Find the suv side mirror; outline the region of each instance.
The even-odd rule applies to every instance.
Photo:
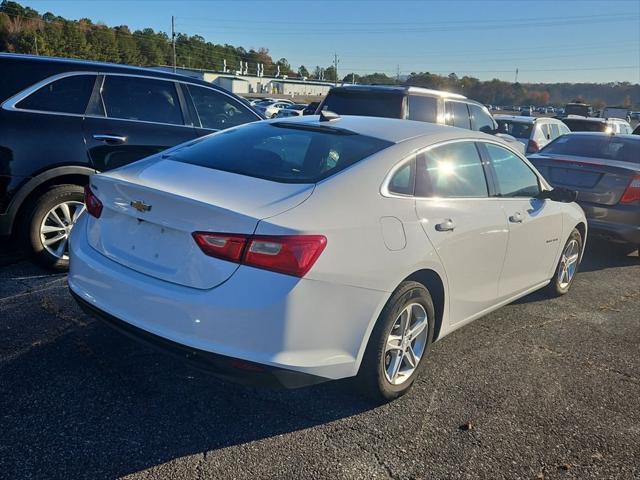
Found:
[[[567,203],[571,203],[576,201],[578,196],[578,192],[577,191],[564,188],[558,187],[551,190],[544,190],[539,193],[538,198],[543,199],[547,199],[558,202]]]

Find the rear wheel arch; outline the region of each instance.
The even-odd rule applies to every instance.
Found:
[[[96,170],[86,167],[76,166],[54,168],[46,171],[30,179],[18,192],[11,203],[8,214],[11,215],[12,233],[16,232],[20,226],[18,222],[25,218],[33,207],[38,198],[52,188],[63,185],[73,185],[84,186],[88,183],[90,175],[97,173]]]
[[[576,224],[574,228],[578,230],[582,239],[582,244],[583,250],[580,255],[580,261],[582,258],[582,254],[583,256],[584,249],[586,242],[586,234],[587,228],[584,222],[578,222],[580,223]]]
[[[429,269],[423,269],[416,271],[407,277],[402,281],[414,281],[423,285],[430,293],[433,303],[435,315],[435,319],[433,341],[436,341],[439,337],[443,320],[445,305],[445,289],[443,280],[439,274],[433,270]]]

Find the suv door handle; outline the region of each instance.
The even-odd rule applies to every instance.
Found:
[[[114,144],[121,144],[126,142],[127,138],[126,136],[122,136],[109,134],[94,134],[93,137],[96,140]]]
[[[522,223],[524,219],[521,213],[520,212],[516,212],[511,216],[509,217],[509,221],[513,223]]]
[[[453,231],[455,228],[455,224],[452,219],[447,219],[441,223],[435,225],[436,230],[441,232],[448,231]]]

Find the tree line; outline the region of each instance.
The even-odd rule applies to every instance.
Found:
[[[3,0],[0,4],[0,51],[77,58],[144,66],[170,65],[174,62],[172,40],[167,33],[149,28],[132,31],[125,25],[110,27],[87,18],[69,20],[49,12],[42,13],[13,1]],[[627,82],[605,83],[578,83],[524,84],[508,82],[496,79],[485,81],[469,76],[458,77],[454,72],[447,76],[424,72],[414,72],[402,79],[381,73],[362,75],[350,73],[341,78],[345,83],[396,84],[411,85],[460,93],[486,104],[503,105],[560,105],[575,100],[584,100],[599,108],[609,104],[640,108],[640,85]],[[338,73],[333,65],[308,69],[303,64],[295,70],[285,58],[273,59],[267,48],[251,49],[206,41],[202,36],[179,33],[175,37],[176,64],[181,67],[220,71],[256,73],[260,63],[264,76],[285,75],[292,77],[336,81]]]

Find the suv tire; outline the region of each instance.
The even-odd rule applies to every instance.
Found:
[[[83,187],[69,184],[55,186],[51,188],[35,200],[26,219],[26,232],[30,247],[38,263],[47,268],[59,271],[66,271],[69,265],[68,248],[68,237],[75,221],[84,209],[84,196]]]

